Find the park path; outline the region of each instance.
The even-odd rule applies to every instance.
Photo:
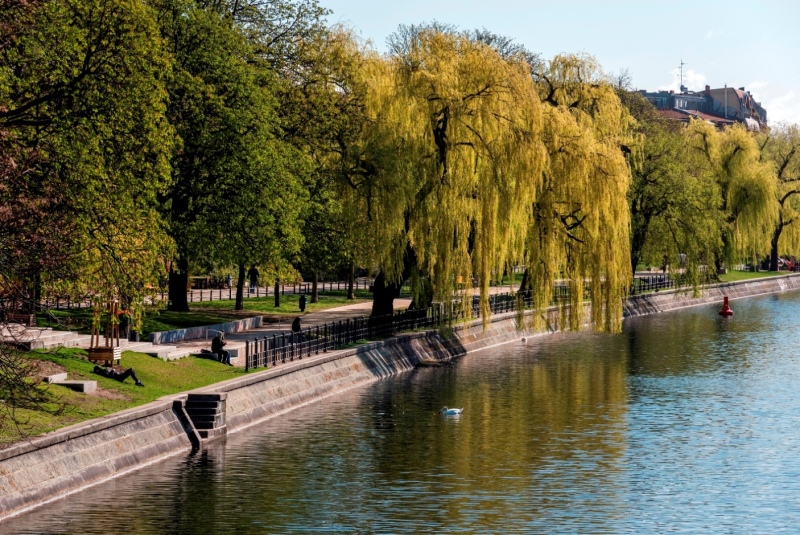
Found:
[[[244,347],[246,341],[252,341],[257,338],[277,336],[290,333],[293,318],[288,320],[266,323],[261,327],[237,333],[229,333],[225,335],[226,349],[237,355],[232,358],[233,365],[244,366]],[[301,318],[301,328],[306,329],[356,318],[366,317],[370,315],[372,304],[371,300],[332,308],[320,311],[297,315]],[[182,353],[187,351],[193,354],[199,353],[201,349],[210,349],[212,333],[207,340],[191,340],[173,343]],[[411,303],[411,298],[399,298],[394,301],[395,310],[405,310]]]

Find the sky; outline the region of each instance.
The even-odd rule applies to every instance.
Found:
[[[319,0],[320,4],[333,11],[328,18],[329,23],[343,23],[353,28],[379,51],[386,52],[385,39],[402,24],[411,25],[435,20],[467,29],[483,28],[511,38],[546,59],[561,53],[587,53],[593,55],[606,73],[616,73],[628,69],[634,88],[647,90],[678,89],[680,85],[680,65],[683,61],[683,84],[693,91],[702,91],[707,83],[712,87],[745,87],[766,110],[769,124],[781,122],[800,123],[800,3],[795,0],[768,0],[760,1],[672,0],[663,2],[622,0],[554,0],[546,1],[498,0]]]

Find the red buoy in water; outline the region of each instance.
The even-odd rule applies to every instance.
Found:
[[[728,304],[728,297],[726,296],[725,295],[722,309],[718,312],[720,316],[725,317],[729,317],[733,315],[734,313],[730,308]]]

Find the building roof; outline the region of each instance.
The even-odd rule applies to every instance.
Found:
[[[690,118],[693,118],[706,121],[719,126],[724,126],[736,123],[737,121],[694,110],[689,110],[674,108],[673,109],[657,110],[657,113],[665,119],[676,120],[684,122],[688,122]]]
[[[674,109],[664,109],[662,110],[657,110],[657,113],[665,119],[678,120],[684,121],[688,122],[689,116],[685,113],[681,111]]]
[[[702,112],[697,111],[693,110],[686,110],[685,112],[690,115],[696,118],[704,120],[717,124],[723,124],[727,125],[736,123],[737,121]]]

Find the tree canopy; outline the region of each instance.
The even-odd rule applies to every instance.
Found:
[[[475,279],[482,309],[487,311],[489,283],[508,266],[523,265],[530,271],[529,284],[540,308],[549,304],[553,279],[564,276],[574,287],[575,300],[582,300],[584,281],[590,282],[595,327],[613,329],[619,326],[621,301],[630,280],[628,265],[628,215],[625,198],[630,175],[620,146],[628,137],[629,116],[591,58],[565,55],[545,64],[531,65],[530,55],[515,52],[504,57],[494,46],[467,34],[425,27],[408,29],[396,37],[389,57],[367,52],[363,71],[367,117],[362,145],[351,168],[359,170],[358,201],[369,219],[374,260],[389,281],[403,280],[410,270],[419,272],[414,281],[429,280],[432,299],[447,301],[462,282]],[[572,307],[572,327],[580,324],[582,307]]]

